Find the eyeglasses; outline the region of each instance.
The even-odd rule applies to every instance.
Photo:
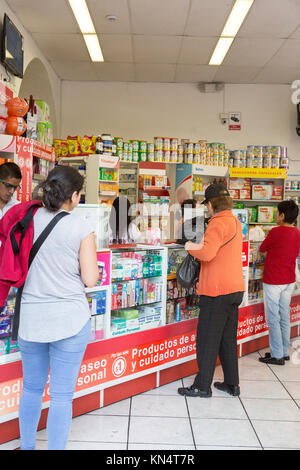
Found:
[[[21,188],[21,186],[19,185],[16,186],[6,182],[1,179],[0,178],[0,182],[8,189],[13,189],[14,191]]]

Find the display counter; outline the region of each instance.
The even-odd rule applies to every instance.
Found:
[[[190,375],[197,372],[196,355],[196,335],[198,308],[195,303],[186,301],[195,293],[179,291],[176,287],[176,264],[184,254],[182,246],[171,244],[161,246],[136,245],[112,247],[98,251],[98,260],[100,271],[99,285],[86,291],[91,306],[92,324],[92,332],[79,373],[73,403],[73,416],[77,416]],[[11,342],[10,338],[2,338],[2,342],[6,340],[9,345],[0,357],[0,444],[19,437],[18,409],[22,386],[22,366],[17,344]],[[238,353],[239,357],[268,346],[268,330],[265,319],[263,302],[244,306],[239,309],[238,344]],[[300,336],[300,295],[293,295],[291,306],[291,337]],[[49,384],[47,384],[43,397],[43,409],[38,429],[45,428],[49,404]],[[167,306],[173,302],[173,309]]]

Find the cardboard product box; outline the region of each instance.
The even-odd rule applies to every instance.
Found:
[[[282,198],[282,186],[278,185],[273,185],[273,190],[271,199],[277,200],[281,200]]]
[[[38,122],[37,125],[37,139],[40,143],[45,144],[46,144],[46,123],[44,122]]]
[[[230,195],[233,199],[240,199],[240,190],[236,189],[230,189],[228,190]]]
[[[10,338],[6,338],[8,339],[1,339],[0,342],[0,356],[4,355],[9,354],[10,350],[9,345],[10,347]]]
[[[275,222],[275,214],[276,208],[272,206],[258,206],[257,222],[260,223],[271,223]]]
[[[37,140],[38,139],[37,122],[37,116],[36,114],[32,116],[30,112],[27,115],[27,121],[26,134],[26,138],[29,138],[33,140]]]
[[[11,335],[12,325],[12,317],[8,316],[4,317],[1,317],[0,320],[0,338],[5,338]]]
[[[230,178],[229,181],[229,189],[249,189],[251,186],[251,179],[249,178]]]
[[[246,189],[242,189],[238,192],[240,192],[240,199],[251,199],[251,187],[250,187]]]
[[[38,122],[49,122],[51,121],[50,116],[50,107],[45,101],[41,100],[35,100],[35,104],[37,111]]]
[[[252,185],[252,199],[255,200],[267,200],[271,199],[273,190],[273,186],[272,185],[268,185],[260,184],[262,185],[257,184],[253,184],[255,185]]]

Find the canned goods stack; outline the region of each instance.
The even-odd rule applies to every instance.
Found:
[[[142,161],[146,161],[172,163],[185,163],[190,164],[195,163],[203,165],[232,167],[239,168],[262,168],[269,169],[288,168],[289,166],[286,147],[269,145],[265,146],[255,145],[248,145],[246,150],[229,150],[225,148],[225,144],[216,142],[209,143],[207,140],[199,140],[196,142],[192,142],[188,139],[179,139],[175,137],[154,137],[154,142],[147,142],[144,140],[131,140],[125,143],[123,137],[115,137],[112,139],[110,134],[102,134],[101,138],[103,145],[103,152],[118,156],[123,161],[137,162]]]
[[[187,139],[182,139],[181,141],[183,145],[184,153],[184,163],[191,164],[193,163],[194,159],[193,151],[194,149],[194,144]]]
[[[151,161],[164,162],[168,163],[169,162],[175,163],[179,161],[178,159],[179,147],[177,138],[159,137],[154,137],[154,160],[152,160],[152,153],[151,156],[148,154],[149,158],[147,158]]]
[[[287,155],[287,148],[285,147],[281,147],[280,165],[280,168],[284,168],[288,169],[289,167],[289,163]]]
[[[113,141],[116,148],[116,156],[117,156],[121,159],[119,160],[123,160],[123,147],[124,143],[123,142],[123,138],[121,137],[114,137],[114,139]]]

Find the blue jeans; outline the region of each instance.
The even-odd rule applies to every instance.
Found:
[[[295,284],[277,285],[272,285],[263,283],[264,304],[266,320],[269,330],[269,338],[270,352],[272,357],[279,359],[289,355],[290,337],[290,303]]]
[[[48,343],[28,342],[19,337],[18,341],[21,353],[23,373],[23,386],[19,409],[19,419],[22,450],[35,450],[36,433],[41,412],[43,394],[47,381],[50,367],[50,406],[47,421],[48,450],[64,450],[66,446],[70,429],[72,417],[72,400],[81,363],[90,335],[91,326],[90,319],[77,335],[58,341]]]

